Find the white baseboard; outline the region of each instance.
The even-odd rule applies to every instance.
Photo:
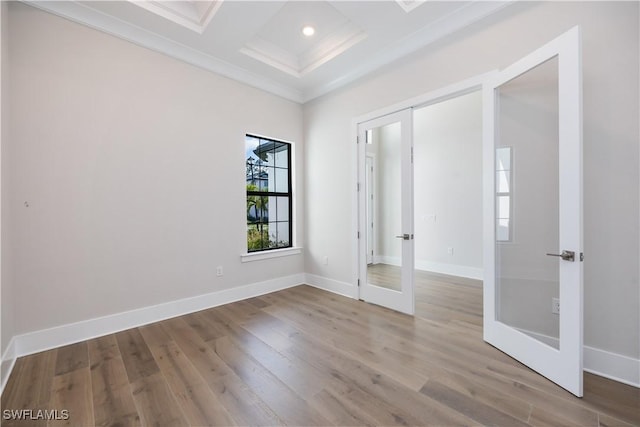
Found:
[[[15,338],[12,338],[9,343],[2,357],[0,365],[0,395],[5,387],[12,370],[15,364],[16,358],[17,358],[15,348]]]
[[[453,264],[449,264],[422,260],[415,260],[415,269],[430,272],[474,279],[483,280],[483,269],[479,268]],[[401,266],[401,259],[397,257],[378,255],[373,258],[375,264],[382,263],[397,266]]]
[[[13,337],[7,350],[2,359],[2,389],[12,369],[16,358],[94,338],[178,316],[233,302],[304,284],[307,276],[303,273],[298,274],[196,296],[106,316],[27,333]]]
[[[632,386],[640,388],[640,359],[636,359],[626,356],[592,347],[584,345],[583,350],[583,365],[584,371]],[[519,329],[524,333],[537,339],[557,349],[559,345],[558,338],[553,337],[526,330]]]
[[[356,298],[358,297],[357,293],[358,291],[357,287],[352,284],[311,274],[306,274],[306,283],[311,286],[344,296],[352,298]]]
[[[636,359],[626,356],[595,348],[586,346],[584,348],[584,370],[593,374],[597,375],[632,386],[640,388],[640,359]]]

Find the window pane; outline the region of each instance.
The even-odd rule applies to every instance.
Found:
[[[248,250],[249,252],[254,251],[261,250],[265,249],[269,247],[268,232],[268,224],[248,224],[247,229],[247,236]]]
[[[496,170],[511,170],[511,147],[502,147],[500,148],[496,148]]]
[[[277,221],[289,221],[289,201],[288,197],[275,197],[276,207],[276,217],[271,219],[275,219]]]
[[[499,193],[509,193],[511,186],[510,171],[503,171],[505,170],[496,172],[496,191]]]
[[[276,167],[287,168],[289,167],[288,163],[289,155],[288,156],[289,150],[289,145],[284,143],[277,143],[275,149],[274,155],[275,159],[275,163],[274,161]]]
[[[289,226],[289,222],[273,222],[269,224],[270,236],[270,243],[271,247],[286,247],[290,246]]]
[[[496,235],[496,239],[499,241],[510,241],[510,232],[509,227],[510,219],[501,218],[497,220]]]
[[[498,202],[497,211],[497,218],[502,219],[509,219],[510,217],[510,196],[500,196],[496,198]]]
[[[284,192],[289,192],[288,170],[286,169],[275,168],[275,190],[271,190],[269,191]]]

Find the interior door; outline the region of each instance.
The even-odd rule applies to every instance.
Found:
[[[483,150],[485,235],[484,240],[485,279],[484,284],[484,340],[491,344],[578,396],[583,394],[583,315],[582,194],[582,132],[580,30],[576,27],[499,73],[483,89],[485,138]]]
[[[413,211],[412,116],[411,108],[396,113],[358,124],[359,144],[359,182],[367,183],[366,157],[374,159],[373,169],[375,173],[370,176],[370,185],[374,190],[373,204],[367,201],[368,189],[360,185],[359,196],[359,208],[360,299],[409,314],[414,314],[413,274],[414,268]],[[373,248],[374,252],[370,263],[367,262],[367,248]],[[367,233],[367,227],[373,222],[373,230]],[[368,242],[372,237],[376,242]]]

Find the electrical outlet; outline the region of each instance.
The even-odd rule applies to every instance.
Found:
[[[323,257],[322,261],[323,265],[328,265],[329,259],[328,261],[328,256],[323,256]]]
[[[223,268],[222,266],[218,266],[216,269],[216,276],[220,277],[223,276]]]
[[[551,310],[553,314],[559,314],[560,312],[560,302],[559,298],[552,298],[552,308]]]
[[[451,247],[449,247],[447,248],[447,252],[449,255],[453,255],[454,251],[455,250]]]

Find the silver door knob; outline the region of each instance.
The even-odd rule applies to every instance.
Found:
[[[408,234],[402,234],[404,235],[395,236],[396,238],[400,238],[404,240],[408,240],[410,239],[410,235]]]
[[[563,250],[561,254],[555,254],[549,253],[545,254],[548,256],[552,256],[561,257],[563,260],[573,262],[575,261],[575,253],[576,252],[572,251]]]

